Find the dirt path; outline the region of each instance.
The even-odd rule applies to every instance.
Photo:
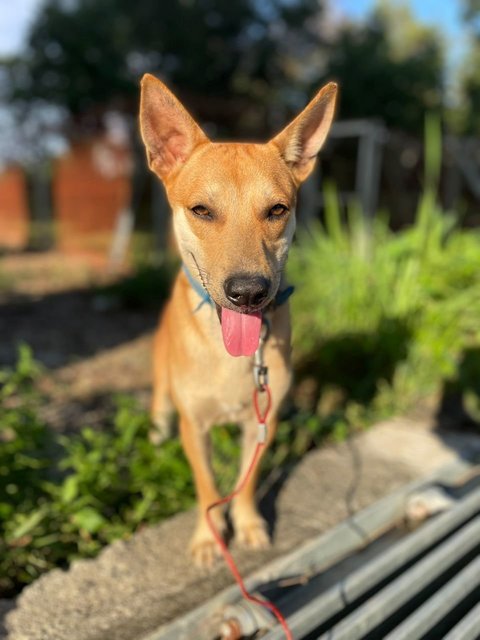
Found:
[[[45,417],[52,426],[61,430],[74,429],[83,424],[97,424],[109,413],[115,392],[133,392],[146,406],[150,392],[150,352],[152,335],[158,316],[158,310],[141,311],[107,307],[95,288],[112,280],[103,266],[85,257],[66,256],[55,252],[18,254],[3,257],[0,262],[0,366],[11,365],[15,362],[18,343],[25,342],[32,347],[35,358],[49,369],[40,381],[41,388],[49,394],[50,402],[45,408]]]

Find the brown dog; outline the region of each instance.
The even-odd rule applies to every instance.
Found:
[[[199,566],[210,566],[218,551],[205,519],[205,508],[218,497],[209,462],[209,429],[214,424],[237,421],[243,428],[242,476],[251,459],[257,439],[257,424],[252,406],[253,378],[253,355],[259,344],[262,320],[268,318],[270,334],[264,349],[265,362],[268,366],[273,403],[268,425],[268,441],[274,436],[278,409],[288,390],[290,382],[290,324],[288,304],[275,305],[275,300],[282,287],[282,275],[295,227],[296,189],[310,173],[331,125],[335,109],[336,85],[331,83],[324,87],[297,118],[271,141],[265,144],[237,143],[212,143],[170,91],[152,75],[145,75],[142,81],[140,124],[150,167],[163,182],[173,211],[174,230],[184,265],[177,278],[155,339],[153,419],[159,429],[165,432],[173,406],[178,410],[182,443],[193,471],[200,509],[198,522],[191,544],[191,553]],[[255,505],[256,473],[232,505],[232,519],[238,542],[252,548],[264,548],[269,542],[266,526]],[[213,514],[218,530],[225,530],[224,516],[217,508]]]

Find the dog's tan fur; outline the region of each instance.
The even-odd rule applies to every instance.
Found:
[[[330,127],[334,113],[336,85],[327,84],[296,119],[274,139],[265,144],[233,143],[212,143],[165,85],[151,75],[145,75],[142,81],[140,124],[150,167],[163,182],[172,208],[175,233],[182,259],[190,272],[207,291],[218,306],[236,310],[224,292],[224,281],[233,274],[260,274],[272,282],[265,310],[281,287],[282,272],[294,232],[296,192],[299,185],[309,174]],[[205,519],[205,508],[218,497],[209,462],[208,432],[212,424],[233,421],[243,426],[242,475],[251,458],[257,440],[257,426],[252,407],[252,358],[230,356],[224,346],[218,317],[212,306],[204,305],[196,312],[200,299],[181,270],[155,337],[153,419],[160,430],[165,430],[173,405],[178,410],[181,439],[194,475],[200,510],[191,548],[195,562],[203,567],[211,565],[218,551]],[[274,435],[278,410],[290,385],[290,323],[288,303],[267,312],[272,331],[265,347],[265,361],[268,365],[273,402],[268,427],[269,441]],[[232,505],[232,519],[238,541],[252,548],[265,547],[269,542],[265,524],[255,505],[256,473]],[[214,513],[218,529],[225,530],[224,515],[217,509]],[[268,215],[277,204],[283,204],[288,210],[280,215]],[[192,209],[201,205],[200,214]],[[215,214],[211,219],[205,212]]]

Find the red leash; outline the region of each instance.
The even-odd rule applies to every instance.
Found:
[[[287,640],[294,640],[286,621],[279,609],[270,601],[258,598],[250,594],[246,589],[245,584],[232,556],[225,543],[222,537],[217,530],[214,524],[210,513],[214,508],[228,503],[237,495],[241,492],[257,463],[261,451],[265,444],[267,432],[266,420],[271,407],[271,393],[268,384],[263,384],[261,388],[255,388],[253,395],[253,402],[258,423],[258,441],[250,464],[242,480],[230,494],[211,504],[206,511],[206,518],[213,535],[221,550],[224,558],[239,587],[244,598],[249,601],[270,610],[276,617],[283,629]],[[262,412],[259,406],[259,397],[260,393],[266,393],[267,404]]]

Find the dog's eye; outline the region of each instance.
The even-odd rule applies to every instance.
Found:
[[[203,217],[212,217],[211,213],[205,206],[201,205],[198,205],[193,207],[192,206],[191,210],[196,216]]]
[[[269,211],[268,214],[268,218],[276,218],[280,217],[284,215],[288,212],[288,208],[287,206],[280,203],[276,203]]]

